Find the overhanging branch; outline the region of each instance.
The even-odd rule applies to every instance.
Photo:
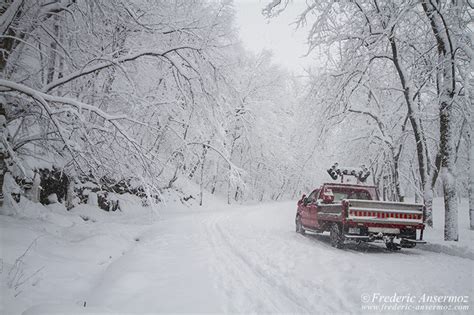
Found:
[[[72,73],[52,82],[44,87],[42,91],[46,93],[57,87],[81,77],[103,69],[108,68],[114,65],[136,60],[137,59],[148,56],[160,58],[170,61],[167,55],[173,52],[176,52],[180,50],[188,49],[198,51],[201,49],[195,47],[187,46],[182,46],[180,47],[176,47],[163,52],[149,51],[145,51],[139,52],[118,58],[113,59],[91,66],[86,67],[78,71]]]

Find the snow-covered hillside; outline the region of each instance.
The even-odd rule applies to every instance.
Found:
[[[295,202],[268,203],[244,206],[228,206],[218,200],[212,200],[206,208],[179,206],[171,202],[156,212],[134,205],[132,199],[123,212],[107,213],[92,207],[83,205],[69,212],[60,206],[41,207],[28,203],[23,210],[24,217],[16,218],[0,215],[2,272],[0,314],[24,314],[117,313],[197,313],[360,313],[364,311],[361,297],[365,294],[404,295],[472,295],[473,247],[473,235],[465,222],[461,227],[461,241],[455,245],[442,241],[442,219],[435,217],[436,229],[427,231],[426,236],[430,244],[396,252],[388,252],[383,245],[351,246],[343,250],[332,248],[326,235],[301,235],[294,232]],[[439,208],[441,200],[436,200],[435,210]],[[464,202],[461,215],[465,216],[466,207]]]

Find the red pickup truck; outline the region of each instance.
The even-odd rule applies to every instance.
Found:
[[[368,242],[379,241],[384,242],[389,250],[397,250],[401,248],[413,248],[418,243],[426,243],[422,241],[424,228],[423,219],[424,208],[422,204],[380,201],[374,186],[368,186],[356,184],[325,183],[319,188],[312,191],[309,196],[303,195],[299,201],[295,220],[297,232],[303,234],[307,231],[315,233],[330,232],[330,241],[332,246],[339,248],[343,247],[346,242]],[[417,239],[417,230],[419,230],[419,239]]]

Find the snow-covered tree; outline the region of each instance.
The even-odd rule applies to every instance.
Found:
[[[387,174],[396,192],[399,181],[415,183],[416,189],[422,193],[426,208],[426,222],[432,226],[432,198],[437,186],[437,180],[441,170],[446,183],[451,179],[451,184],[444,185],[445,199],[451,201],[451,206],[446,205],[446,230],[455,231],[457,216],[454,203],[456,186],[453,182],[456,140],[460,138],[462,121],[458,112],[468,109],[469,99],[468,92],[463,92],[467,82],[464,68],[469,62],[472,51],[466,28],[469,17],[464,3],[451,2],[399,1],[384,2],[380,1],[314,1],[308,3],[307,7],[295,21],[300,25],[311,24],[308,36],[309,50],[314,54],[318,53],[325,67],[317,76],[316,82],[331,81],[326,93],[318,93],[320,111],[327,119],[329,125],[347,124],[349,118],[355,114],[366,116],[373,130],[359,135],[369,143],[378,137],[388,149],[381,160],[373,156],[374,151],[366,150],[366,159],[372,160],[372,169],[383,170],[387,162],[396,170]],[[262,12],[271,17],[287,6],[290,1],[271,1]],[[449,232],[446,239],[456,239],[455,232]],[[378,108],[366,101],[368,99],[381,104]],[[408,157],[409,152],[415,151],[417,155]],[[417,174],[410,174],[413,167],[417,170]],[[417,163],[410,163],[414,157]]]
[[[204,189],[228,194],[229,202],[253,198],[281,198],[293,175],[291,156],[281,159],[279,152],[291,152],[292,114],[298,97],[290,85],[291,76],[274,66],[268,53],[253,57],[240,46],[233,23],[232,4],[226,1],[146,1],[120,0],[101,2],[56,1],[8,1],[2,8],[2,76],[0,82],[3,128],[2,155],[6,156],[4,168],[18,181],[29,183],[25,187],[31,188],[37,171],[41,169],[64,172],[68,179],[63,190],[71,192],[74,183],[91,182],[100,190],[128,189],[139,194],[158,194],[165,189],[180,189],[175,185],[178,177],[185,177],[201,186],[201,203]]]

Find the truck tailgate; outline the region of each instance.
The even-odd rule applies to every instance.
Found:
[[[375,201],[371,200],[347,199],[348,205],[347,219],[354,222],[381,223],[390,224],[413,225],[418,225],[423,223],[423,204],[406,203],[398,202]]]

